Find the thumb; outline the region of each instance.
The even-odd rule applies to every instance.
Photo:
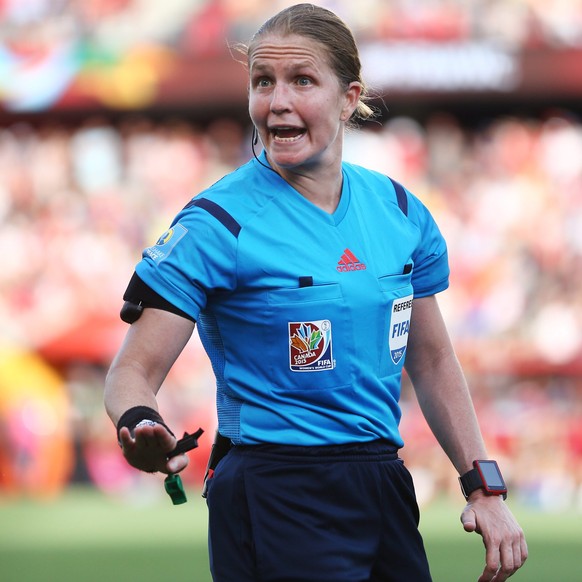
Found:
[[[476,518],[475,514],[473,510],[469,508],[465,508],[461,516],[461,521],[463,525],[465,531],[470,532],[474,532],[476,529]]]
[[[189,463],[189,456],[185,454],[181,454],[171,458],[167,463],[166,468],[169,473],[174,474],[180,472],[187,467]]]

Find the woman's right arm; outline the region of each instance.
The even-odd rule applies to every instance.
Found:
[[[139,319],[131,325],[125,339],[108,372],[105,384],[104,400],[106,411],[116,426],[120,418],[127,410],[136,406],[146,406],[158,411],[156,396],[169,371],[191,337],[194,327],[194,322],[169,312],[151,308],[146,308]],[[119,436],[125,458],[133,466],[144,471],[161,471],[167,473],[176,473],[187,465],[187,455],[179,455],[168,461],[167,454],[175,447],[176,438],[161,425],[137,427],[132,436],[127,428],[121,428]]]

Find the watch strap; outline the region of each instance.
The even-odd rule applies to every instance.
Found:
[[[461,476],[459,479],[462,491],[466,499],[470,496],[470,494],[476,490],[484,487],[484,485],[478,470],[477,468],[473,468]]]

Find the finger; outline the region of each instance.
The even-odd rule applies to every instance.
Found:
[[[484,540],[486,548],[486,565],[480,578],[479,577],[479,582],[490,582],[494,581],[497,582],[501,579],[496,578],[499,572],[500,564],[500,557],[499,544]]]
[[[131,433],[127,427],[122,427],[119,432],[119,438],[122,449],[126,450],[132,447],[135,443],[135,441],[131,434]]]
[[[143,425],[143,426],[134,428],[134,436],[135,442],[137,447],[142,448],[149,448],[155,445],[156,440],[154,435],[153,426],[149,426]]]
[[[167,452],[169,452],[175,448],[177,443],[176,437],[169,432],[164,426],[160,425],[156,425],[154,428],[154,435],[159,446]]]
[[[524,535],[522,530],[520,529],[518,536],[514,542],[513,547],[513,557],[514,571],[517,571],[525,562],[527,558],[528,551],[527,546]]]
[[[185,454],[181,454],[173,457],[169,459],[166,465],[166,469],[170,474],[179,473],[188,466],[189,462],[189,457]]]
[[[510,550],[508,553],[509,559],[505,564],[508,571],[511,565],[513,569],[509,575],[515,573],[526,561],[528,554],[528,549],[523,530],[519,526],[517,523],[512,531],[509,539],[511,543]],[[502,545],[501,552],[502,563],[504,559],[504,549]]]
[[[511,544],[502,544],[500,551],[500,565],[494,580],[496,582],[504,582],[517,570],[515,559],[514,550],[515,546],[512,542]]]
[[[161,424],[152,424],[139,426],[134,429],[134,435],[137,445],[149,448],[158,448],[163,452],[170,452],[175,446],[176,440]]]
[[[478,580],[478,582],[497,582],[497,579],[495,577],[497,573],[497,569],[492,570],[488,567],[486,566]]]

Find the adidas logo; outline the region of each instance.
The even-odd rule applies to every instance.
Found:
[[[338,272],[344,272],[364,270],[366,269],[366,265],[359,261],[355,255],[348,249],[345,249],[340,260],[339,260],[336,268]]]

